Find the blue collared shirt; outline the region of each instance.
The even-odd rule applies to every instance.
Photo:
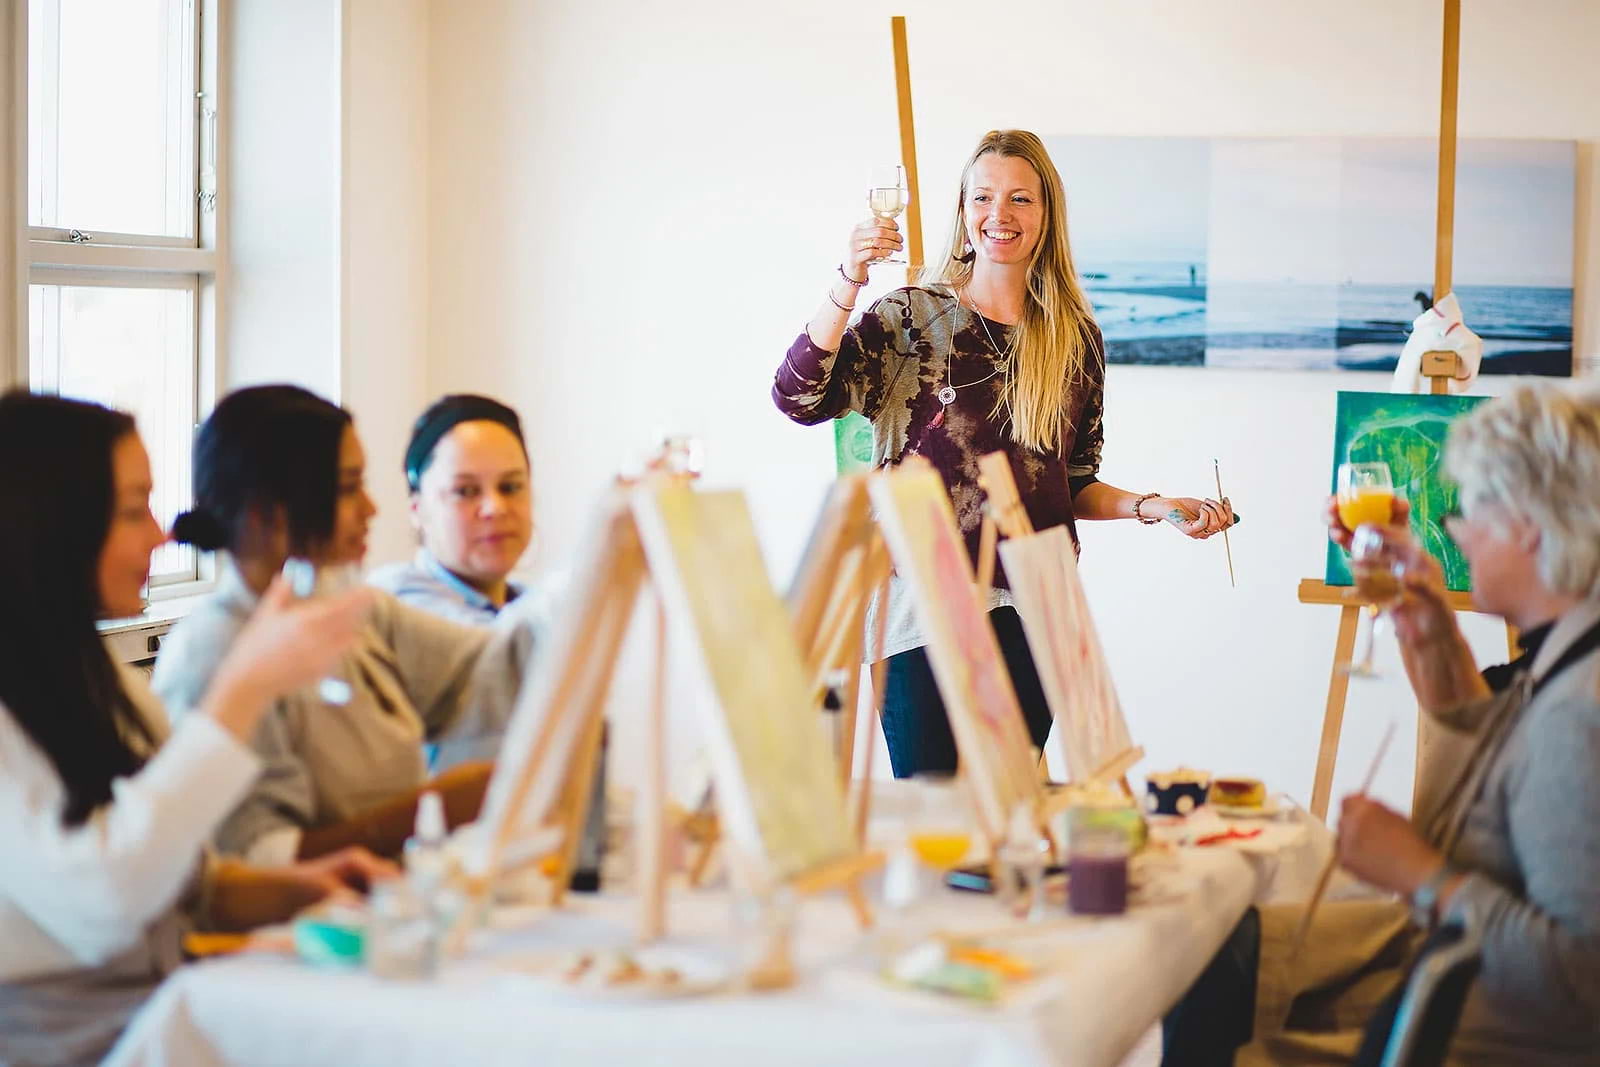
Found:
[[[401,601],[444,618],[469,625],[487,625],[493,623],[500,609],[484,594],[447,569],[425,548],[419,548],[412,561],[383,566],[369,573],[368,583],[388,591]],[[508,603],[523,593],[522,587],[508,583]]]

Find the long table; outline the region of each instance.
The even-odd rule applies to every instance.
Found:
[[[784,992],[671,999],[634,999],[571,989],[518,972],[519,961],[572,948],[625,945],[631,936],[635,905],[626,896],[584,898],[521,929],[497,932],[430,983],[408,983],[313,969],[282,957],[244,956],[187,967],[168,979],[141,1014],[107,1063],[117,1066],[331,1064],[339,1067],[527,1064],[784,1065],[963,1067],[1115,1066],[1192,983],[1251,904],[1265,894],[1272,867],[1229,848],[1181,850],[1152,882],[1151,899],[1118,918],[1089,919],[1062,915],[1039,925],[1029,936],[1046,940],[1057,965],[1001,1007],[981,1007],[884,986],[873,977],[848,907],[839,899],[807,900],[798,912],[795,941],[800,982]],[[672,938],[688,946],[726,939],[730,923],[725,894],[703,892],[677,895],[671,905]],[[947,893],[928,906],[941,930],[991,927],[1005,919],[990,898]]]

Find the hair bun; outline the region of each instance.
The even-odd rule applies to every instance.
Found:
[[[209,512],[201,509],[181,512],[174,521],[171,532],[173,539],[178,542],[191,545],[204,551],[214,551],[225,547],[228,542],[228,533],[222,522]]]

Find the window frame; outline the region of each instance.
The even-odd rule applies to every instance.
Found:
[[[180,64],[178,92],[187,94],[193,86],[192,109],[181,118],[177,169],[192,213],[189,236],[133,234],[109,231],[79,231],[76,240],[66,227],[32,225],[30,172],[34,164],[30,124],[30,10],[34,2],[55,5],[62,0],[19,0],[13,6],[12,161],[16,329],[13,361],[0,361],[0,382],[34,385],[30,285],[101,286],[115,288],[185,288],[193,291],[193,395],[186,407],[193,411],[196,428],[215,405],[221,380],[222,286],[224,270],[227,199],[222,193],[226,154],[226,130],[222,74],[227,0],[183,0],[193,45]],[[214,560],[197,552],[193,568],[152,578],[147,594],[150,602],[192,595],[211,589],[215,578]]]

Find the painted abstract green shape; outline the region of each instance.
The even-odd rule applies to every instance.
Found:
[[[1346,462],[1383,462],[1389,465],[1398,495],[1410,502],[1412,533],[1441,564],[1449,590],[1469,591],[1471,578],[1464,557],[1446,531],[1443,518],[1456,509],[1458,489],[1443,473],[1444,445],[1452,422],[1488,398],[1480,397],[1351,392],[1338,393],[1332,480],[1336,489],[1338,464]],[[1325,584],[1349,586],[1352,582],[1346,551],[1329,543]]]
[[[843,475],[871,470],[873,466],[873,427],[870,421],[858,413],[851,412],[833,422],[837,475]]]

